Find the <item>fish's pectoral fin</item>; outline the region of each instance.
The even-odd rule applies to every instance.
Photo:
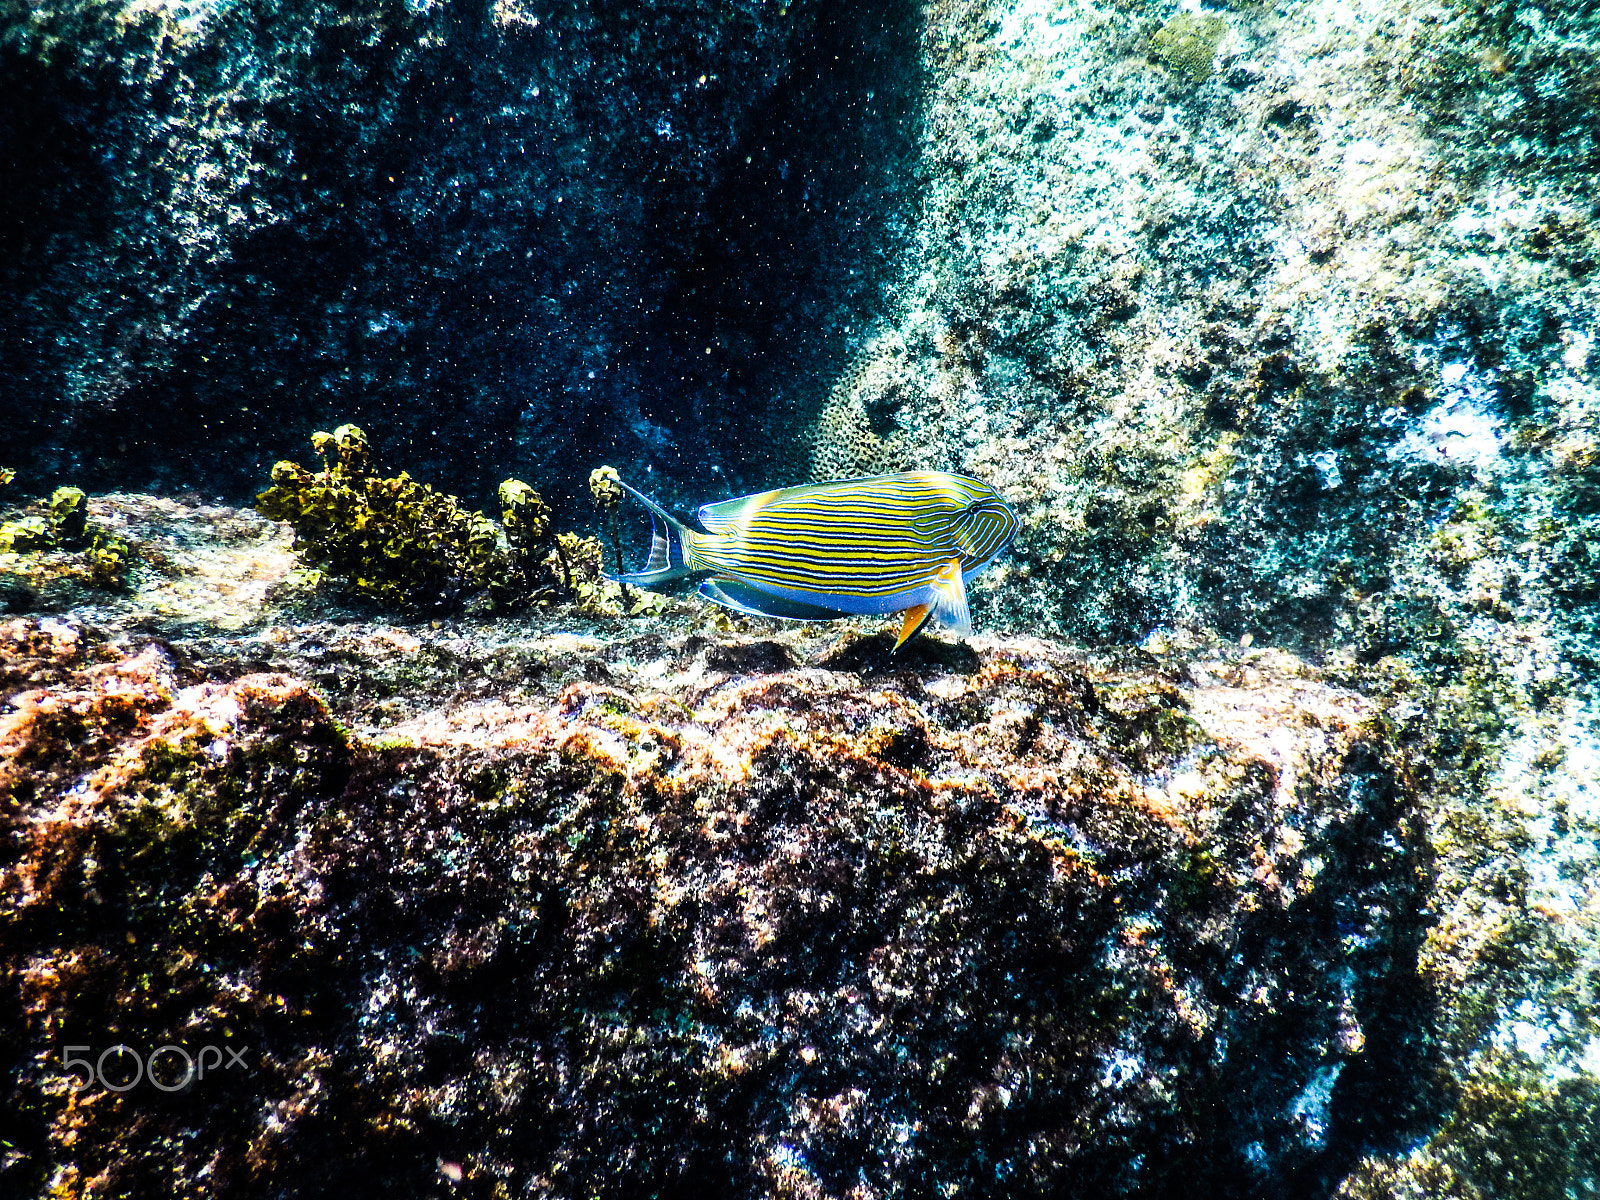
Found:
[[[932,608],[932,617],[942,626],[958,637],[970,637],[973,632],[960,558],[952,558],[940,570],[934,581],[935,599]]]
[[[700,527],[714,534],[733,532],[751,513],[759,510],[780,494],[779,489],[730,499],[701,506],[695,515]]]
[[[902,610],[902,618],[899,634],[891,653],[917,634],[924,626],[932,615],[933,609],[932,604],[921,604]]]

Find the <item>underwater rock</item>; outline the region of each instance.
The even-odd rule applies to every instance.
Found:
[[[529,631],[514,642],[425,627],[305,626],[175,647],[57,619],[16,619],[0,630],[9,707],[0,724],[6,995],[0,1023],[10,1063],[11,1186],[130,1196],[298,1194],[427,1194],[452,1178],[476,1194],[1025,1195],[1089,1186],[1104,1196],[1253,1194],[1316,1194],[1371,1145],[1409,1138],[1436,1113],[1428,1045],[1438,1002],[1417,958],[1431,879],[1409,766],[1386,740],[1375,706],[1277,651],[1200,657],[1192,664],[1097,660],[1036,639],[984,638],[954,662],[930,645],[890,659],[884,636],[701,637],[663,630],[610,641]],[[293,672],[335,662],[352,686],[312,687]],[[62,1048],[97,1063],[92,1086],[75,1092]],[[235,1051],[187,1082],[180,1052]],[[411,681],[402,715],[386,707],[400,677]],[[117,1092],[134,1063],[148,1060],[150,1077]]]
[[[361,625],[292,571],[282,532],[229,504],[102,491],[190,487],[241,500],[270,467],[272,449],[346,411],[383,433],[373,450],[480,504],[506,476],[535,477],[559,527],[589,514],[585,475],[603,460],[686,506],[835,471],[963,470],[995,483],[1024,522],[1011,552],[973,590],[979,626],[1123,647],[1195,662],[1283,646],[1371,707],[1386,754],[1403,752],[1432,886],[1416,970],[1437,985],[1437,1035],[1395,1034],[1433,1067],[1376,1094],[1366,1126],[1344,1099],[1367,1085],[1333,1059],[1296,1078],[1294,1133],[1243,1142],[1235,1191],[1340,1189],[1349,1197],[1590,1195],[1600,1160],[1600,890],[1600,469],[1594,12],[1566,0],[1512,10],[1423,0],[1333,6],[1227,6],[1201,82],[1151,57],[1176,9],[1114,4],[756,4],[328,3],[155,5],[126,3],[12,5],[0,19],[0,245],[0,428],[29,495],[71,479],[126,542],[122,593],[93,587],[93,552],[52,549],[42,506],[5,513],[0,600],[14,614],[69,613],[121,640],[154,630],[173,651],[183,685],[278,671],[315,689],[360,738],[456,705],[553,703],[549,680],[654,694],[624,660],[704,637],[706,675],[838,673],[877,690],[978,670],[978,649],[930,646],[901,665],[868,638],[824,646],[676,605],[623,622],[598,576],[610,547],[561,534],[578,602],[488,631],[466,622],[435,631]],[[774,1191],[824,1189],[803,1146],[777,1142]],[[922,742],[886,733],[872,761],[914,769]],[[1101,1147],[1127,1111],[1113,1105],[1084,1120],[1084,1146]],[[440,1145],[442,1187],[487,1177]],[[1348,962],[1381,944],[1339,915]],[[310,1083],[273,1120],[318,1105]],[[1359,1143],[1367,1156],[1340,1182],[1341,1155]],[[1177,685],[1197,712],[1205,682]],[[1018,1176],[968,1185],[1001,1194]]]
[[[24,550],[0,551],[0,598],[11,612],[88,612],[101,621],[171,621],[177,629],[199,625],[212,630],[257,623],[269,590],[277,589],[287,598],[293,562],[288,528],[232,506],[114,493],[86,498],[90,544],[78,551],[55,545],[45,515],[22,518],[39,536]]]
[[[105,523],[90,521],[90,500],[80,488],[65,486],[56,488],[48,502],[39,500],[0,524],[0,611],[34,611],[65,607],[84,598],[85,589],[121,590],[125,585],[131,547]]]
[[[597,445],[627,466],[658,459],[689,470],[698,458],[695,394],[771,324],[775,301],[881,274],[882,182],[893,170],[874,134],[908,147],[915,128],[916,39],[912,6],[886,2],[829,11],[816,4],[640,0],[607,10],[529,0],[492,3],[298,0],[266,7],[202,3],[178,8],[119,1],[13,5],[0,14],[0,71],[12,86],[0,126],[0,230],[6,267],[0,286],[10,318],[0,330],[0,421],[10,432],[7,462],[30,480],[67,475],[91,490],[194,487],[242,499],[269,465],[262,448],[346,412],[374,431],[380,453],[481,504],[495,480],[526,471],[530,460],[560,467],[552,501],[578,498]]]

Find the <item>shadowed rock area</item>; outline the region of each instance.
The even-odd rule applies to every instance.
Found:
[[[287,429],[295,442],[335,416],[371,427],[380,449],[471,497],[537,460],[555,497],[579,495],[593,456],[658,465],[709,484],[708,464],[748,472],[771,468],[773,432],[799,419],[761,387],[732,380],[758,359],[762,378],[839,359],[843,341],[820,326],[883,271],[895,178],[918,132],[915,12],[897,0],[844,7],[678,2],[608,5],[293,1],[289,4],[0,6],[0,71],[11,97],[0,119],[0,293],[11,316],[0,336],[0,411],[8,427],[4,459],[29,481],[67,474],[91,487],[188,488],[240,498],[254,491]]]

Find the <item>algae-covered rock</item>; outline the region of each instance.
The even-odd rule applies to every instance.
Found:
[[[50,535],[55,542],[69,549],[80,548],[87,536],[88,528],[87,496],[80,488],[64,486],[54,490],[48,505]]]
[[[0,565],[0,603],[8,610],[24,610],[39,605],[46,608],[65,607],[73,599],[82,599],[82,586],[113,591],[126,587],[130,549],[124,540],[100,522],[91,522],[88,496],[80,489],[69,485],[56,488],[48,502],[39,501],[0,525],[0,554],[17,555]]]
[[[17,849],[0,872],[12,990],[0,1018],[14,1061],[11,1181],[136,1197],[325,1190],[372,1197],[458,1186],[557,1196],[943,1194],[1032,1194],[1089,1186],[1100,1196],[1230,1195],[1243,1177],[1271,1195],[1312,1173],[1333,1176],[1376,1140],[1409,1138],[1438,1113],[1428,1041],[1437,1004],[1416,957],[1430,879],[1407,770],[1366,702],[1279,653],[1199,657],[1185,678],[1155,664],[1099,663],[1035,640],[988,640],[978,649],[926,644],[894,656],[883,637],[706,638],[656,635],[609,645],[556,634],[510,646],[449,633],[346,625],[207,650],[217,675],[200,681],[156,643],[105,643],[83,627],[20,621],[3,630],[12,707],[0,722],[6,819]],[[64,1044],[133,1053],[227,1047],[235,1065],[187,1078],[177,1051],[130,1091],[71,1087]],[[411,714],[362,739],[398,658],[433,664],[413,677]],[[524,693],[462,701],[440,667],[483,678],[515,648]],[[362,680],[326,702],[286,671],[333,655]]]
[[[520,0],[485,5],[292,0],[263,9],[207,4],[192,9],[117,1],[13,4],[0,11],[0,73],[15,84],[0,135],[0,223],[8,232],[0,358],[0,421],[16,438],[11,464],[101,490],[136,483],[244,497],[261,471],[260,447],[343,410],[374,434],[383,458],[418,462],[441,487],[465,495],[536,460],[559,481],[551,499],[580,499],[593,445],[621,444],[630,464],[659,450],[693,421],[687,376],[713,376],[730,333],[737,344],[770,322],[752,293],[804,295],[812,278],[851,280],[852,264],[794,254],[792,237],[834,246],[859,267],[882,217],[864,201],[804,212],[802,194],[844,201],[889,173],[866,132],[911,136],[917,39],[910,14],[894,4],[822,14],[817,6],[742,0],[641,0],[614,12]],[[707,254],[710,227],[748,232]]]
[[[1181,12],[1169,19],[1151,36],[1151,52],[1155,58],[1192,84],[1204,83],[1211,76],[1218,47],[1227,30],[1227,23],[1218,15]]]
[[[26,515],[0,524],[0,550],[21,554],[40,550],[51,546],[53,542],[47,519],[39,515]]]

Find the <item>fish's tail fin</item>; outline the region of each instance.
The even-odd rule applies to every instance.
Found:
[[[641,570],[615,575],[607,573],[606,578],[654,590],[672,581],[695,579],[704,573],[689,565],[690,544],[696,532],[683,521],[625,482],[618,479],[620,486],[647,508],[652,518],[652,544],[646,564]]]

